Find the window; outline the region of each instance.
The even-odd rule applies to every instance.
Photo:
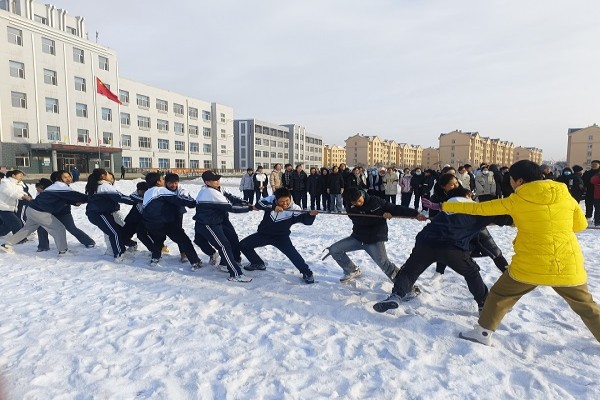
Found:
[[[262,133],[262,127],[258,125],[255,125],[255,133]]]
[[[85,50],[74,47],[73,50],[73,60],[76,62],[80,63],[84,63],[85,61],[84,51]]]
[[[76,115],[79,117],[83,117],[87,118],[88,114],[87,109],[87,105],[85,104],[80,103],[76,103]]]
[[[206,154],[210,154],[211,152],[211,144],[203,144],[203,152]]]
[[[28,123],[22,122],[13,122],[13,136],[17,138],[27,138],[29,137],[28,132]]]
[[[138,127],[148,129],[150,129],[151,123],[150,117],[138,116],[137,123]]]
[[[185,132],[185,127],[183,123],[179,123],[175,122],[174,125],[174,132],[177,133],[184,134]]]
[[[161,169],[169,169],[170,167],[170,160],[166,158],[159,158],[158,161],[158,168]]]
[[[119,90],[119,97],[120,101],[124,104],[128,104],[129,102],[129,92],[124,90]]]
[[[288,148],[289,146],[289,144],[288,143],[284,143],[284,148]]]
[[[89,131],[85,129],[77,129],[77,142],[80,143],[89,144],[91,141],[91,139],[89,135]]]
[[[206,138],[210,138],[211,136],[211,128],[204,127],[203,130],[203,136]]]
[[[147,137],[139,137],[138,140],[138,145],[140,149],[150,149],[151,147],[151,138]]]
[[[58,126],[52,126],[48,125],[47,128],[47,137],[49,141],[60,141],[60,127]]]
[[[11,92],[11,98],[12,106],[18,108],[27,108],[27,98],[25,93],[17,92]]]
[[[144,95],[137,94],[136,97],[136,101],[138,106],[145,108],[149,108],[149,97]]]
[[[588,149],[592,149],[593,148],[593,144],[588,144],[587,147]]]
[[[77,29],[73,27],[67,26],[66,29],[67,32],[73,34],[73,35],[77,35]]]
[[[271,152],[270,154],[271,158],[276,158],[277,156],[275,152]]]
[[[211,167],[211,161],[209,160],[204,160],[203,165],[204,163],[204,168],[206,169],[210,169]]]
[[[35,14],[34,15],[34,20],[39,23],[41,23],[45,25],[48,25],[48,19],[45,17]]]
[[[262,154],[260,150],[255,150],[255,157],[261,157],[261,153]]]
[[[10,60],[9,62],[10,72],[10,76],[23,79],[25,78],[24,67],[24,63],[19,62]]]
[[[86,92],[86,79],[84,78],[78,77],[74,77],[75,85],[75,90],[79,91]]]
[[[277,147],[282,148],[284,147],[284,143],[282,142],[278,142],[277,145]]]
[[[263,150],[262,155],[264,158],[268,158],[269,157],[269,153],[268,151],[264,151]]]
[[[589,135],[588,137],[588,141],[592,141],[593,139],[593,135]]]
[[[140,157],[139,160],[139,167],[142,168],[152,168],[152,158],[146,157]]]
[[[199,160],[190,160],[190,168],[195,169],[199,169]]]
[[[175,168],[185,168],[185,160],[183,159],[175,159]]]
[[[112,110],[108,108],[102,108],[101,110],[102,120],[108,121],[112,121]]]
[[[270,141],[270,146],[272,147],[276,147],[277,143],[276,141]]]
[[[197,136],[198,134],[198,126],[190,125],[189,125],[188,129],[189,135],[192,135]]]
[[[189,146],[190,148],[190,152],[193,153],[199,153],[199,143],[195,142],[190,142]]]
[[[46,107],[46,112],[55,113],[59,113],[59,106],[58,99],[45,97],[45,101]]]
[[[183,141],[175,141],[175,150],[178,151],[185,151],[185,142]]]
[[[126,126],[130,126],[130,114],[128,113],[121,113],[120,117],[121,125]]]
[[[132,157],[122,157],[122,163],[125,168],[132,168]]]
[[[183,115],[184,113],[184,106],[180,104],[174,103],[173,104],[173,109],[175,114],[178,115]]]
[[[8,35],[8,41],[11,43],[21,46],[23,45],[22,32],[21,30],[15,28],[9,27],[7,31]]]
[[[102,144],[107,145],[112,145],[113,141],[113,136],[112,132],[103,132],[102,137]]]
[[[109,62],[108,58],[101,56],[98,57],[99,63],[99,68],[102,70],[109,71]]]
[[[256,138],[255,140],[255,144],[257,145],[261,145],[262,143],[261,139],[260,138]]]
[[[18,167],[28,167],[30,166],[30,162],[29,153],[19,153],[15,155],[15,165]]]
[[[48,54],[55,55],[55,41],[47,38],[42,37],[42,52]]]
[[[592,156],[592,152],[590,151],[588,151],[587,154],[588,157],[591,157]]]
[[[221,138],[226,138],[227,134],[226,136],[226,131],[225,129],[221,129]]]
[[[169,150],[169,140],[165,139],[158,139],[158,149],[161,150]]]
[[[168,112],[168,102],[164,100],[158,99],[156,99],[156,107],[158,111]]]
[[[221,145],[221,154],[226,154],[227,152],[227,146],[225,145]],[[276,153],[271,153],[274,154]]]
[[[169,122],[166,120],[157,119],[157,129],[160,131],[168,131],[169,129]]]
[[[188,110],[188,114],[190,118],[197,119],[198,117],[198,110],[197,108],[189,107]]]
[[[122,147],[131,147],[131,135],[122,135],[122,139],[121,141]]]
[[[223,123],[227,122],[226,121],[226,117],[224,113],[220,113],[220,121]]]
[[[202,119],[206,121],[210,121],[211,119],[211,115],[210,111],[203,110],[202,113]]]
[[[277,158],[281,158],[279,159],[283,158],[283,153],[277,153]]]

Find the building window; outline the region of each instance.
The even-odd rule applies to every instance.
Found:
[[[260,138],[255,138],[255,145],[261,145],[262,142]]]
[[[269,156],[269,152],[267,151],[263,151],[262,154],[264,158],[268,158]]]
[[[181,141],[175,141],[175,150],[178,151],[185,151],[185,142]]]
[[[59,114],[59,103],[58,99],[45,97],[45,101],[46,107],[46,112],[55,113]]]
[[[139,137],[138,140],[138,145],[140,149],[150,149],[151,147],[151,138],[147,137]]]
[[[76,103],[76,115],[79,117],[83,117],[87,118],[88,114],[87,109],[87,105],[85,104],[80,103]]]
[[[77,29],[73,27],[67,26],[66,29],[67,32],[73,35],[77,35]]]
[[[157,119],[157,129],[162,132],[165,132],[169,130],[169,122],[166,120]]]
[[[255,125],[255,133],[262,133],[262,127],[258,125]]]
[[[170,167],[170,159],[164,158],[159,158],[158,161],[158,168],[161,169],[169,169]]]
[[[277,158],[281,158],[279,159],[283,158],[283,153],[277,153]]]
[[[255,150],[255,157],[261,157],[261,153],[262,154],[260,150]]]
[[[9,62],[10,72],[10,76],[23,79],[25,78],[24,67],[24,63],[19,62],[10,60]]]
[[[156,99],[156,107],[158,111],[168,112],[168,102],[164,100],[158,99]],[[139,106],[139,103],[138,104]]]
[[[211,115],[210,111],[203,110],[202,113],[202,119],[206,121],[210,121],[211,119]]]
[[[203,136],[206,138],[210,138],[211,136],[211,128],[204,127],[203,130]]]
[[[221,154],[226,154],[227,152],[227,146],[225,145],[221,145]],[[271,153],[274,154],[276,153]]]
[[[131,135],[122,135],[122,139],[121,141],[122,147],[126,147],[129,148],[131,147]]]
[[[593,139],[593,135],[589,135],[588,137],[588,141],[592,141]]]
[[[102,70],[109,71],[109,59],[105,57],[101,56],[98,57],[99,63],[99,68]]]
[[[271,154],[270,152],[271,158],[276,158],[277,156],[275,152],[271,152]]]
[[[592,152],[590,151],[588,151],[587,154],[588,157],[591,157],[592,156]]]
[[[101,110],[102,120],[108,121],[112,121],[112,110],[108,108],[102,108]]]
[[[18,29],[10,27],[9,26],[7,31],[8,35],[8,41],[11,43],[21,46],[23,45],[22,31]]]
[[[211,152],[211,144],[203,144],[203,152],[206,154],[210,154]]]
[[[138,106],[145,108],[149,108],[149,97],[144,95],[137,94],[136,97],[136,101]]]
[[[588,149],[592,149],[593,148],[593,144],[588,144],[587,147]]]
[[[148,129],[150,129],[151,124],[151,120],[149,117],[139,116],[138,115],[137,123],[138,127]]]
[[[78,63],[84,63],[85,61],[84,51],[85,50],[74,47],[73,50],[73,60]]]
[[[120,117],[121,125],[124,126],[130,126],[130,114],[128,113],[121,113]]]
[[[169,150],[169,140],[165,139],[158,139],[158,149],[161,150]]]
[[[144,168],[149,169],[147,168],[152,168],[152,158],[146,157],[140,157],[139,160],[139,164],[140,168]]]
[[[49,126],[48,124],[47,129],[47,137],[49,141],[60,141],[60,127],[58,126]]]
[[[47,38],[42,37],[42,52],[48,54],[55,55],[55,41]]]
[[[199,143],[195,142],[190,142],[189,147],[190,145],[190,152],[193,153],[199,153]]]
[[[225,123],[226,121],[226,115],[224,113],[220,113],[220,119],[222,123]]]
[[[185,127],[183,123],[174,122],[174,132],[177,133],[184,134],[185,132]]]
[[[190,118],[197,119],[198,117],[198,110],[197,108],[189,107],[188,110],[188,114]]]
[[[189,125],[188,129],[189,135],[197,136],[199,134],[198,130],[198,126],[190,125]]]
[[[183,115],[184,113],[184,106],[180,104],[177,103],[173,103],[173,109],[175,114],[178,115]]]
[[[119,97],[120,101],[124,104],[128,104],[129,102],[129,92],[124,90],[119,90]]]
[[[113,136],[112,132],[103,132],[102,140],[102,144],[107,145],[112,145],[113,141]]]
[[[195,169],[199,169],[199,160],[190,160],[190,168]]]
[[[132,157],[122,157],[122,163],[125,168],[132,168]]]
[[[211,161],[209,160],[204,160],[203,165],[204,163],[204,168],[206,169],[210,169],[211,167]]]
[[[77,142],[80,143],[89,144],[91,141],[91,139],[89,135],[89,131],[85,129],[77,129]]]
[[[175,159],[175,168],[185,168],[185,160],[183,159]]]
[[[75,85],[75,90],[79,91],[86,92],[86,79],[84,78],[78,77],[74,77]]]
[[[20,153],[15,155],[15,163],[16,167],[28,167],[30,166],[30,162],[29,153]]]
[[[27,98],[25,93],[17,92],[11,92],[11,102],[13,107],[20,108],[27,108]]]
[[[22,122],[13,122],[13,136],[17,138],[27,138],[29,137],[28,132],[28,123]]]

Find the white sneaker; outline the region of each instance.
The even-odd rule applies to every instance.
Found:
[[[215,252],[214,254],[210,256],[210,262],[209,260],[210,265],[217,265],[218,261],[219,261],[219,257],[218,252]]]
[[[152,258],[150,262],[150,266],[155,267],[159,265],[159,263],[160,259],[156,259]]]
[[[219,271],[228,273],[229,271],[227,266],[225,265],[218,265],[217,267]]]
[[[236,276],[230,277],[229,276],[228,281],[244,283],[248,283],[252,281],[253,280],[252,278],[245,275],[240,275]]]
[[[435,272],[430,281],[431,286],[436,287],[438,287],[441,283],[443,278],[443,274],[439,273],[440,272]]]
[[[357,269],[349,273],[344,275],[340,278],[340,282],[342,283],[346,283],[357,278],[362,275],[362,273],[360,269],[358,267]]]
[[[459,337],[470,341],[480,343],[489,346],[491,345],[491,340],[493,333],[493,331],[483,328],[478,324],[471,330],[459,333]]]
[[[0,250],[5,252],[9,254],[15,254],[14,250],[12,246],[7,244],[3,244],[1,245],[0,246]]]

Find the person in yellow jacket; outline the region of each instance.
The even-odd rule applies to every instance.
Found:
[[[587,221],[578,203],[573,199],[565,185],[551,180],[542,180],[541,169],[539,165],[526,159],[512,165],[509,170],[511,187],[516,191],[509,197],[482,203],[444,203],[442,211],[486,216],[507,214],[511,216],[518,230],[514,243],[515,254],[507,271],[503,273],[491,289],[486,300],[477,325],[470,331],[461,332],[460,337],[469,340],[490,345],[492,335],[506,314],[522,296],[532,291],[538,286],[550,286],[559,294],[580,317],[596,339],[600,342],[600,307],[594,301],[588,290],[583,256],[577,239],[574,233],[586,229]]]

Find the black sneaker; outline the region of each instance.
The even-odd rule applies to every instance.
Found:
[[[243,267],[245,270],[249,271],[262,270],[260,271],[266,270],[266,266],[263,264],[249,264]]]
[[[87,248],[95,248],[96,246],[95,242],[94,244],[90,244],[84,246]]]
[[[304,282],[308,284],[312,284],[315,282],[313,273],[312,272],[312,271],[307,272],[309,273],[304,273],[302,274]]]
[[[37,252],[43,252],[48,251],[51,249],[49,248],[39,248],[38,247]]]

